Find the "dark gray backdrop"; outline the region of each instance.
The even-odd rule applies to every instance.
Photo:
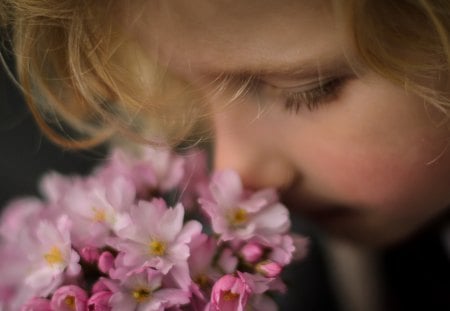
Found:
[[[86,173],[102,156],[101,148],[89,151],[77,152],[65,150],[49,142],[37,127],[27,108],[19,91],[7,76],[4,68],[0,65],[0,206],[4,206],[6,202],[15,197],[21,195],[35,194],[37,182],[44,172],[51,170],[56,170],[67,173]],[[14,71],[13,61],[7,45],[4,39],[1,51],[7,62],[9,67]]]

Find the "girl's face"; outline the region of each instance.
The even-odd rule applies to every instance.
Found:
[[[146,50],[153,55],[156,51],[160,60],[176,74],[187,80],[201,91],[212,106],[215,141],[215,165],[217,169],[232,168],[240,173],[246,185],[251,188],[276,187],[281,191],[283,199],[293,212],[298,212],[331,233],[371,245],[385,245],[403,238],[440,213],[450,204],[450,169],[449,132],[439,113],[420,98],[405,91],[360,65],[357,77],[347,60],[355,58],[348,35],[337,26],[329,6],[317,0],[249,0],[241,1],[219,0],[174,0],[170,1],[149,1],[135,27],[135,34]],[[238,90],[239,83],[252,75],[255,79],[242,95],[230,105],[225,105]],[[223,90],[218,91],[218,82],[225,74],[229,82]]]

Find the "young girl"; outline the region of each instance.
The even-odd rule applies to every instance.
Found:
[[[292,212],[318,226],[326,241],[340,240],[329,248],[330,259],[345,306],[358,310],[371,310],[377,299],[368,298],[361,284],[375,284],[366,262],[354,261],[355,251],[347,252],[347,241],[364,248],[377,249],[396,244],[416,233],[437,219],[446,217],[450,204],[450,163],[448,115],[450,104],[450,3],[446,1],[359,1],[267,0],[223,1],[217,0],[125,1],[23,1],[3,0],[1,14],[4,24],[11,27],[19,75],[30,109],[45,132],[58,143],[74,147],[87,147],[120,133],[142,143],[171,143],[207,137],[213,144],[214,168],[231,168],[237,170],[249,188],[277,187]],[[73,138],[56,134],[48,115],[64,120],[82,135]]]

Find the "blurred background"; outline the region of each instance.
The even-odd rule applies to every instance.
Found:
[[[100,160],[103,153],[101,147],[90,151],[73,151],[61,149],[48,141],[37,127],[31,115],[28,110],[18,89],[8,76],[4,67],[0,65],[0,206],[4,206],[11,199],[20,195],[29,195],[37,193],[37,182],[42,174],[50,170],[55,170],[65,173],[87,173]],[[14,62],[4,33],[0,33],[1,52],[10,70],[14,73]]]

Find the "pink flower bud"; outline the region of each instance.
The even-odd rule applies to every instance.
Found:
[[[240,252],[244,260],[250,263],[254,263],[260,260],[263,254],[263,249],[260,245],[256,243],[250,242],[243,246]]]
[[[20,310],[23,311],[51,311],[50,301],[48,299],[35,297],[35,298],[30,299],[26,304],[22,306]]]
[[[277,263],[272,261],[263,261],[257,265],[256,270],[260,273],[266,277],[273,278],[277,277],[281,272],[282,271],[282,267]]]
[[[211,298],[211,310],[244,310],[251,292],[250,288],[243,278],[238,273],[238,277],[231,275],[225,275],[218,280],[214,285],[212,289]]]
[[[112,295],[112,292],[108,291],[99,291],[89,298],[87,305],[88,306],[88,310],[103,311],[108,311],[112,309],[110,305],[109,304],[109,300]]]
[[[114,267],[114,257],[110,252],[106,251],[100,255],[100,256],[98,260],[98,267],[102,273],[108,273],[110,269]]]
[[[96,282],[95,282],[92,288],[92,293],[95,293],[103,291],[108,291],[109,289],[106,285],[102,278],[101,278]]]
[[[68,286],[63,286],[56,290],[52,297],[51,302],[51,306],[52,310],[67,311],[86,311],[86,305],[88,297],[85,291],[79,287],[74,285],[66,285]]]
[[[98,260],[100,255],[98,249],[93,247],[85,247],[81,249],[80,254],[81,258],[85,261],[89,263],[94,263]]]

